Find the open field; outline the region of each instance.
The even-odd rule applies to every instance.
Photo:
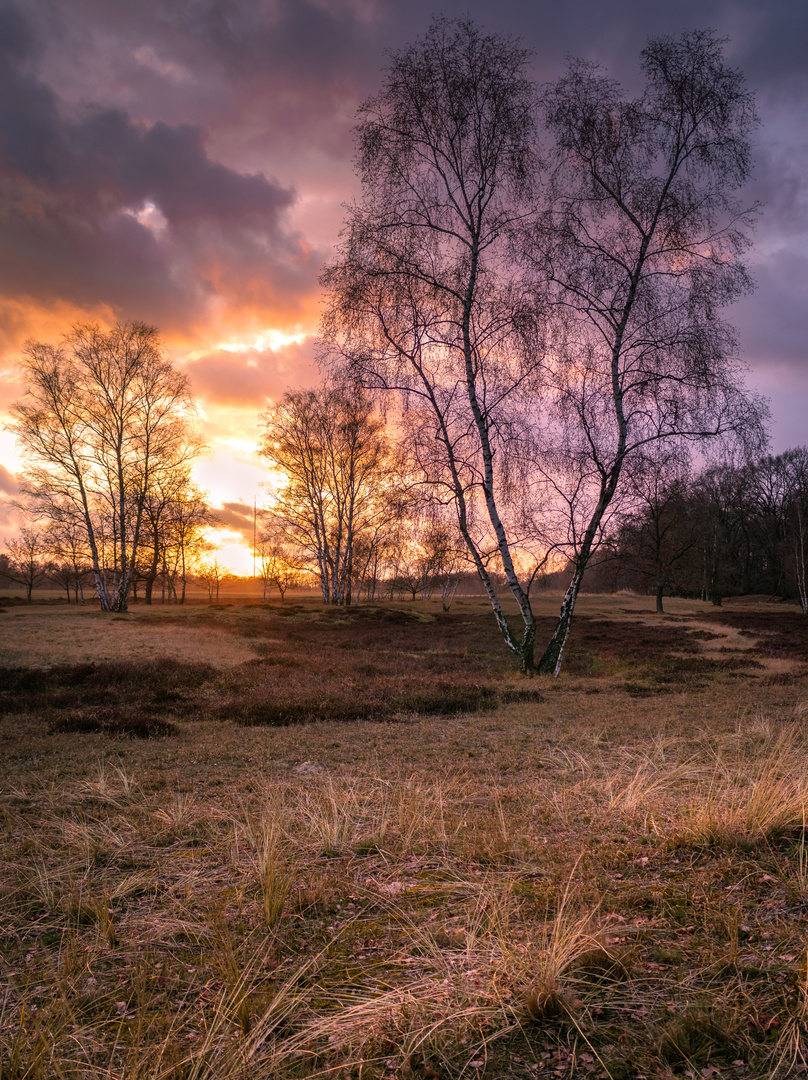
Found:
[[[667,602],[669,614],[655,616],[650,598],[583,596],[564,673],[558,681],[520,679],[482,601],[464,597],[447,616],[432,602],[324,610],[313,598],[262,605],[143,609],[118,617],[65,606],[10,607],[0,614],[0,764],[2,969],[0,1079],[277,1080],[315,1076],[381,1078],[718,1077],[808,1076],[808,844],[805,825],[808,806],[808,620],[787,604]],[[549,632],[559,598],[547,595],[538,602]]]

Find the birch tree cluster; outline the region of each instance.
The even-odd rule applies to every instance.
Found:
[[[317,582],[324,604],[350,604],[374,571],[380,554],[405,512],[406,491],[402,490],[403,473],[397,448],[369,398],[357,388],[327,387],[317,390],[290,392],[261,416],[262,434],[260,450],[274,477],[267,484],[271,503],[262,516],[262,574],[282,592],[293,582],[287,575],[309,572]]]
[[[422,39],[390,56],[381,90],[362,105],[356,132],[360,196],[348,210],[341,246],[322,276],[328,302],[323,324],[324,357],[341,362],[347,376],[396,407],[423,485],[453,506],[459,530],[507,645],[518,655],[522,670],[558,673],[585,569],[602,541],[632,473],[655,447],[723,441],[751,453],[764,444],[765,405],[745,390],[734,329],[721,318],[722,309],[752,287],[743,261],[755,212],[736,197],[749,176],[755,105],[741,74],[724,63],[721,40],[705,30],[650,41],[640,56],[645,89],[631,96],[595,64],[573,60],[557,82],[539,88],[531,78],[529,53],[514,39],[486,33],[472,21],[437,18]],[[560,560],[571,573],[556,631],[536,662],[536,623],[530,596],[536,578]],[[503,573],[519,615],[507,616],[495,587],[495,572]]]
[[[195,406],[188,381],[165,355],[156,328],[138,323],[124,323],[107,330],[93,324],[75,326],[59,345],[28,342],[21,364],[26,395],[11,408],[12,424],[24,462],[21,487],[25,509],[36,519],[47,523],[47,538],[42,543],[78,582],[89,572],[103,611],[124,611],[139,576],[145,583],[147,603],[158,575],[163,574],[163,588],[175,589],[179,577],[183,596],[189,554],[209,516],[203,494],[192,483],[189,466],[205,449],[194,427]]]

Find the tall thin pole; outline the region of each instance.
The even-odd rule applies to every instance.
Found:
[[[254,509],[253,532],[253,581],[255,581],[256,575],[256,531],[257,509],[257,498],[254,496]]]

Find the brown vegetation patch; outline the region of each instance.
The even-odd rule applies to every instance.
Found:
[[[220,707],[218,714],[221,719],[234,719],[245,725],[287,726],[294,724],[328,721],[387,720],[408,714],[431,715],[452,715],[496,706],[498,698],[493,687],[438,683],[431,687],[418,690],[409,690],[395,685],[375,686],[364,694],[351,687],[343,696],[311,697],[308,687],[300,700],[292,700],[289,687],[283,699],[278,702],[247,699]]]
[[[717,636],[701,629],[694,629],[667,621],[655,624],[636,621],[616,621],[575,619],[575,648],[594,650],[603,661],[620,660],[628,656],[636,660],[656,660],[667,657],[672,653],[698,654],[700,642]]]
[[[702,653],[702,642],[718,639],[721,635],[668,620],[662,623],[575,619],[565,662],[567,672],[598,678],[613,676],[629,677],[622,685],[623,689],[636,696],[646,696],[706,685],[703,680],[706,675],[736,672],[739,668],[762,667],[758,662],[747,657],[708,657]]]
[[[210,665],[185,663],[166,657],[145,662],[103,661],[91,663],[29,667],[0,668],[0,712],[15,714],[47,710],[93,710],[99,717],[115,710],[122,717],[122,710],[138,709],[150,713],[185,714],[192,708],[197,689],[218,674]],[[99,727],[74,727],[63,730],[103,730],[103,724]],[[95,723],[88,714],[87,724]]]
[[[52,734],[67,734],[100,733],[115,737],[140,738],[144,739],[169,737],[177,734],[177,726],[169,721],[143,712],[136,707],[118,706],[76,710],[71,709],[57,715],[49,724],[48,730]]]
[[[229,632],[248,637],[262,658],[223,673],[216,682],[213,715],[251,726],[285,726],[316,721],[388,720],[410,715],[449,715],[495,707],[499,700],[540,700],[537,691],[497,686],[512,665],[508,653],[492,634],[491,617],[477,610],[464,614],[429,613],[418,607],[365,606],[346,608],[290,604],[259,609],[226,618]]]

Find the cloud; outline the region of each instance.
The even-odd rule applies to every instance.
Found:
[[[745,355],[760,369],[783,364],[808,374],[808,348],[806,334],[806,303],[808,296],[808,257],[783,249],[770,261],[755,267],[757,290],[753,297],[733,309],[733,320],[740,329],[742,347]]]
[[[253,506],[235,502],[225,502],[221,506],[212,509],[216,519],[216,528],[240,534],[245,545],[251,546],[254,532],[254,511]]]
[[[782,248],[798,240],[803,242],[808,229],[808,143],[797,140],[794,144],[776,141],[770,136],[757,150],[754,182],[750,186],[749,195],[762,204],[758,231],[761,236],[761,246]]]
[[[293,344],[277,350],[246,349],[235,351],[222,349],[213,351],[188,363],[185,369],[191,380],[195,392],[202,398],[222,404],[252,406],[257,410],[265,408],[268,401],[277,399],[289,388],[302,385],[316,385],[322,376],[314,364],[312,340],[308,339],[302,344]]]
[[[102,301],[126,317],[141,317],[171,327],[192,325],[206,318],[206,310],[258,308],[271,320],[274,310],[284,320],[296,308],[302,314],[301,297],[315,289],[318,257],[288,226],[285,219],[296,198],[294,190],[259,172],[245,174],[211,159],[206,148],[207,131],[199,125],[139,121],[122,109],[88,105],[72,116],[51,88],[33,73],[37,45],[30,27],[16,8],[5,8],[0,25],[0,290],[6,297],[36,297],[40,302],[65,301],[87,307]]]
[[[9,540],[24,523],[23,514],[13,502],[19,492],[15,477],[4,465],[0,464],[0,553],[2,553],[5,542]]]
[[[18,492],[18,488],[17,483],[12,473],[0,463],[0,492],[8,495],[15,496]]]
[[[25,523],[23,515],[10,499],[0,495],[0,543],[4,546],[17,532]]]
[[[218,520],[222,525],[243,532],[248,530],[251,536],[253,527],[253,507],[246,504],[235,502],[226,502],[214,511]]]

